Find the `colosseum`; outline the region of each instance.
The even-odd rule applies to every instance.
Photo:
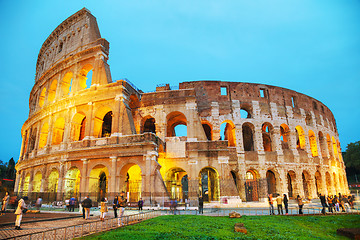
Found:
[[[63,21],[50,35],[42,45],[37,60],[35,82],[29,97],[29,116],[22,128],[22,145],[19,159],[16,166],[17,171],[15,192],[20,195],[27,195],[33,198],[40,195],[45,199],[63,200],[72,196],[82,198],[87,195],[96,200],[103,196],[110,198],[124,190],[130,202],[136,202],[141,196],[147,205],[154,204],[162,205],[172,199],[196,205],[200,195],[208,202],[227,202],[264,201],[269,193],[286,193],[290,198],[299,195],[309,199],[316,198],[319,193],[326,194],[349,193],[344,164],[342,159],[338,132],[333,114],[323,103],[309,96],[284,88],[254,83],[211,81],[193,81],[180,83],[178,87],[171,87],[167,84],[158,85],[155,92],[143,92],[126,79],[112,80],[110,69],[107,63],[109,52],[109,42],[101,37],[96,19],[85,7]]]

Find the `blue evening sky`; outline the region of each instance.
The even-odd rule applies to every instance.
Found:
[[[342,149],[345,150],[348,143],[360,140],[360,4],[359,0],[273,0],[263,1],[259,0],[177,1],[122,1],[97,0],[79,1],[74,0],[50,1],[12,1],[0,0],[0,45],[2,53],[0,59],[1,72],[0,83],[0,111],[1,117],[0,160],[7,161],[13,156],[16,162],[20,152],[21,140],[20,129],[28,116],[29,106],[29,94],[34,84],[35,68],[38,53],[43,43],[50,34],[60,23],[83,7],[88,8],[97,19],[102,37],[110,41],[110,57],[109,62],[113,80],[127,78],[145,92],[155,90],[156,84],[167,83],[177,86],[179,82],[194,80],[217,80],[262,83],[288,88],[313,97],[324,103],[333,113],[337,122]]]

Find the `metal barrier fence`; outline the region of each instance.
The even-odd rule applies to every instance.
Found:
[[[149,219],[159,216],[162,213],[158,211],[149,211],[141,213],[125,216],[122,217],[120,222],[118,218],[110,218],[103,221],[98,220],[77,225],[67,226],[69,227],[58,228],[47,230],[42,232],[20,235],[12,237],[6,238],[4,240],[29,240],[33,239],[50,240],[66,240],[89,235],[118,228],[120,227],[119,223],[123,224],[123,226],[130,225]]]

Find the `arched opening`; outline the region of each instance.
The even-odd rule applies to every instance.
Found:
[[[226,121],[222,123],[220,129],[221,133],[220,134],[222,138],[223,139],[228,141],[228,146],[230,147],[234,147],[236,146],[235,133],[235,126],[231,121],[227,120]]]
[[[71,91],[71,87],[73,79],[73,73],[71,72],[67,72],[64,77],[61,83],[62,95],[62,97],[68,96],[69,95]]]
[[[294,171],[289,171],[287,174],[287,180],[288,194],[289,198],[293,198],[295,196],[294,191],[293,183],[294,183],[296,175]]]
[[[337,158],[338,158],[338,153],[336,141],[334,137],[332,137],[332,141],[333,147],[334,157]]]
[[[263,143],[264,151],[272,151],[272,132],[273,128],[271,124],[269,123],[264,123],[262,126],[262,133]]]
[[[41,149],[45,147],[47,143],[48,133],[49,133],[49,129],[47,121],[43,124],[43,125],[40,132],[39,145],[39,149]]]
[[[35,175],[33,181],[33,188],[32,192],[37,192],[37,193],[41,191],[42,175],[40,171],[38,171]]]
[[[254,132],[254,128],[252,124],[248,123],[244,123],[242,126],[243,143],[244,147],[244,151],[254,151],[254,138],[253,140]]]
[[[258,193],[259,185],[259,184],[257,176],[258,175],[256,171],[254,170],[249,170],[246,172],[245,179],[245,187],[246,197],[246,201],[258,201],[259,199]]]
[[[91,170],[90,174],[89,185],[89,192],[90,192],[92,196],[96,196],[97,197],[97,201],[100,201],[102,197],[105,197],[107,193],[108,183],[108,177],[109,173],[107,167],[106,167],[102,165],[97,165]]]
[[[44,105],[45,101],[46,92],[46,88],[44,87],[41,92],[39,98],[39,106],[42,107]]]
[[[34,151],[35,145],[36,140],[37,128],[35,128],[31,130],[31,133],[29,141],[29,151],[30,153],[33,149]]]
[[[296,141],[297,149],[305,149],[305,145],[306,145],[304,132],[301,126],[296,126],[295,131],[296,129]]]
[[[333,153],[331,145],[332,145],[330,136],[331,135],[327,134],[326,138],[328,150],[330,156],[332,157],[333,155]]]
[[[53,102],[55,98],[56,94],[57,85],[57,81],[58,80],[54,79],[51,84],[48,92],[48,100],[49,102]]]
[[[251,118],[251,114],[248,110],[244,109],[241,109],[240,111],[240,115],[242,119],[246,119]]]
[[[71,167],[67,172],[65,176],[65,196],[66,198],[77,197],[79,196],[80,182],[80,172],[78,168],[74,167]]]
[[[321,181],[321,175],[319,171],[318,170],[315,174],[315,182],[316,192],[317,194],[322,193],[320,194],[325,194],[325,192],[322,186]]]
[[[338,184],[338,180],[334,171],[333,176],[333,182],[334,186],[335,194],[338,192],[339,188]]]
[[[144,134],[146,132],[150,132],[156,134],[156,132],[155,119],[151,117],[150,117],[146,119],[143,126],[143,130]]]
[[[220,196],[219,180],[219,176],[216,170],[210,167],[206,167],[201,170],[199,174],[200,183],[199,184],[200,196],[202,196],[204,201],[205,202],[218,201]]]
[[[289,149],[289,144],[288,140],[289,142],[290,131],[289,127],[285,124],[281,124],[280,127],[280,137],[282,148],[283,150],[288,149]]]
[[[30,174],[31,173],[28,173],[25,178],[24,181],[23,189],[22,193],[23,191],[23,196],[27,196],[29,191]]]
[[[313,157],[318,156],[318,150],[317,146],[316,137],[313,131],[311,130],[309,130],[309,139],[310,147],[312,154]]]
[[[73,119],[72,124],[72,133],[71,133],[73,142],[74,141],[82,141],[85,136],[86,117],[84,113],[76,113]]]
[[[338,154],[339,161],[343,161],[342,158],[341,148],[340,143],[337,139],[336,141],[337,146]]]
[[[59,174],[57,170],[56,169],[52,169],[51,173],[49,174],[48,181],[48,192],[53,193],[53,194],[57,193],[58,189],[58,184]]]
[[[93,73],[92,69],[93,69],[92,65],[88,64],[87,64],[83,66],[83,67],[80,71],[79,76],[78,74],[79,79],[80,89],[85,89],[90,88],[90,87],[92,83],[92,73]]]
[[[167,137],[183,136],[187,136],[187,120],[184,114],[180,112],[173,112],[167,115]],[[176,131],[175,129],[176,127]]]
[[[310,194],[309,196],[310,191],[309,187],[310,181],[309,182],[310,177],[308,173],[305,171],[303,171],[302,176],[303,185],[304,197],[307,199],[309,199]]]
[[[63,141],[63,137],[65,125],[65,119],[63,117],[59,117],[55,122],[53,128],[52,144],[54,145],[58,145],[59,144]]]
[[[312,117],[310,113],[311,112],[306,112],[306,114],[305,121],[307,126],[312,126]]]
[[[101,138],[102,137],[109,137],[111,136],[112,126],[112,111],[111,111],[107,113],[106,113],[103,119],[102,128]]]
[[[268,189],[268,194],[273,194],[273,196],[276,192],[276,180],[275,173],[273,171],[269,170],[268,170],[266,174],[267,183]]]
[[[188,176],[186,172],[183,169],[179,168],[175,168],[168,170],[168,171],[166,175],[166,186],[171,199],[175,199],[184,203],[187,198],[188,200]]]
[[[126,181],[126,191],[128,195],[128,201],[133,202],[138,202],[141,197],[142,179],[142,175],[140,167],[137,165],[132,165],[128,170],[126,176],[127,176]]]
[[[202,123],[202,126],[204,130],[207,140],[211,141],[212,139],[212,129],[210,124],[208,123]]]
[[[333,193],[332,190],[331,185],[332,187],[331,182],[331,177],[329,173],[330,172],[326,172],[326,183],[327,191],[328,195],[331,195]]]

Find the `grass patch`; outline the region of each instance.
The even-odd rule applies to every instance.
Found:
[[[225,239],[304,239],[348,239],[335,234],[338,228],[360,227],[360,215],[316,216],[244,216],[239,219],[231,219],[227,217],[196,216],[188,215],[178,216],[171,215],[169,216],[160,216],[134,225],[121,228],[107,232],[80,238],[90,240],[101,239],[105,240],[124,239],[202,239],[206,240]],[[237,222],[243,222],[248,231],[248,235],[234,232],[234,224]]]

